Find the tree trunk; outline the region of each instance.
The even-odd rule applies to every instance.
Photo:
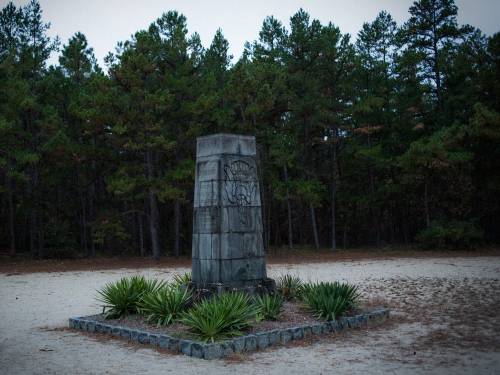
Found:
[[[310,212],[312,229],[315,247],[316,250],[319,250],[320,247],[319,240],[318,232],[317,228],[316,215],[314,206],[310,202]]]
[[[292,223],[292,219],[291,208],[289,191],[288,182],[288,177],[287,168],[288,167],[284,166],[284,176],[286,188],[286,199],[287,205],[288,227],[288,241],[289,249],[292,250],[293,248],[293,238]]]
[[[424,185],[424,204],[426,223],[426,227],[429,228],[430,226],[430,215],[429,211],[428,194],[428,186],[427,177],[426,177]]]
[[[331,248],[332,252],[337,250],[336,243],[336,208],[335,204],[336,196],[336,190],[335,177],[333,177],[332,188],[332,193],[331,214],[331,229],[332,233],[331,244]]]
[[[41,214],[39,215],[38,216],[38,229],[39,227],[38,234],[38,254],[41,259],[45,257],[44,248],[44,236],[43,223],[42,218],[43,220],[43,215]]]
[[[267,232],[265,240],[265,247],[266,253],[269,252],[270,241],[271,235],[271,222],[272,224],[271,217],[271,203],[269,200],[269,202],[267,205],[267,215],[266,232]]]
[[[179,257],[180,253],[180,229],[181,213],[180,200],[176,198],[174,206],[174,220],[175,234],[174,249],[174,253],[175,257]]]
[[[141,257],[144,257],[145,253],[144,244],[143,225],[143,220],[142,215],[140,212],[138,215],[139,237],[139,243],[140,253]]]
[[[337,190],[336,181],[337,162],[336,137],[337,130],[335,127],[334,132],[334,140],[332,154],[332,181],[331,214],[331,250],[335,252],[337,250],[336,239],[336,203],[335,205],[336,197],[336,188]]]
[[[29,192],[28,192],[31,199],[31,208],[29,217],[30,237],[30,251],[33,259],[38,257],[38,252],[37,241],[38,237],[37,214],[37,194],[36,190],[38,187],[38,180],[37,171],[34,165],[30,170],[30,175]]]
[[[81,249],[83,253],[84,254],[88,256],[87,235],[87,220],[86,205],[84,193],[82,192],[81,188],[79,188],[79,192],[81,208]]]
[[[377,218],[378,212],[373,208],[371,204],[369,209],[371,217],[372,225],[375,231],[375,236],[376,238],[375,243],[377,248],[380,247],[380,222],[378,216]],[[373,203],[375,194],[375,186],[373,168],[372,163],[370,160],[368,168],[370,185],[371,202]],[[368,133],[368,147],[371,151],[371,138]]]
[[[346,250],[347,246],[347,226],[348,225],[344,224],[343,237],[343,250]]]
[[[89,203],[89,218],[86,219],[90,222],[94,221],[95,215],[95,208],[94,201],[96,193],[96,186],[95,179],[96,181],[95,175],[96,165],[95,161],[92,161],[92,172],[93,170],[92,178],[92,182],[90,186]],[[90,247],[87,255],[91,258],[94,258],[96,254],[92,226],[88,227],[90,228],[88,236],[90,241]],[[95,138],[93,141],[93,145],[95,148]]]
[[[281,246],[282,242],[281,241],[281,229],[280,222],[281,221],[277,220],[275,222],[275,232],[274,245],[277,246]]]
[[[10,248],[9,252],[12,256],[16,253],[16,249],[15,226],[15,212],[13,200],[13,186],[12,179],[8,176],[6,177],[7,187],[8,198],[9,212],[9,221],[10,243]]]
[[[159,215],[156,196],[152,187],[148,188],[148,194],[150,209],[150,232],[152,244],[152,249],[153,257],[156,261],[160,259],[160,249],[158,231],[158,227]]]
[[[160,260],[160,248],[158,232],[159,222],[159,213],[158,209],[157,198],[153,186],[151,186],[154,175],[153,159],[151,150],[149,148],[146,152],[146,159],[148,179],[149,184],[148,191],[148,196],[150,212],[150,231],[152,246],[152,253],[155,260]]]
[[[434,30],[433,49],[434,54],[433,59],[434,66],[433,67],[434,75],[436,86],[436,95],[439,109],[441,107],[442,102],[441,97],[441,77],[439,63],[439,53],[437,43],[438,43],[436,37],[436,30]]]

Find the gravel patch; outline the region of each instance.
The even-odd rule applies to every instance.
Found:
[[[332,337],[313,338],[284,347],[268,348],[246,356],[235,355],[227,359],[208,361],[173,354],[167,350],[152,348],[94,335],[86,335],[66,329],[68,317],[97,314],[101,311],[95,299],[97,290],[107,282],[138,273],[146,276],[169,279],[174,273],[188,271],[186,268],[117,269],[113,270],[40,273],[17,275],[0,274],[0,367],[5,374],[87,374],[92,373],[123,374],[163,374],[167,373],[206,374],[325,374],[329,373],[412,374],[436,373],[445,374],[489,374],[500,373],[500,354],[498,310],[500,306],[500,257],[479,257],[451,258],[433,258],[376,260],[268,266],[270,277],[276,277],[284,273],[296,274],[307,280],[329,280],[348,281],[359,285],[364,297],[375,305],[385,300],[391,310],[391,319],[378,327],[348,331]]]

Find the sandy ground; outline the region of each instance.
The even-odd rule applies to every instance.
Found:
[[[173,273],[188,271],[184,268],[115,269],[111,270],[38,273],[16,275],[0,274],[0,374],[168,374],[322,374],[339,373],[354,374],[415,374],[426,373],[449,374],[500,374],[500,256],[479,257],[469,257],[369,260],[285,265],[274,264],[268,267],[271,278],[286,273],[296,274],[307,280],[345,280],[358,284],[365,298],[390,307],[394,313],[389,322],[367,330],[355,330],[341,335],[321,338],[287,347],[273,348],[246,356],[214,361],[207,361],[158,351],[151,348],[131,345],[119,340],[97,338],[65,329],[69,317],[99,312],[95,291],[106,283],[124,276],[139,273],[147,276],[169,278]]]

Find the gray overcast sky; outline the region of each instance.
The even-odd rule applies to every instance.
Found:
[[[413,1],[409,0],[283,0],[261,0],[241,1],[219,0],[135,0],[40,0],[44,15],[44,20],[51,23],[50,35],[58,35],[64,45],[77,30],[85,34],[101,66],[105,55],[114,49],[118,41],[125,41],[136,31],[146,28],[164,12],[176,9],[187,17],[188,28],[190,33],[197,31],[200,35],[204,46],[209,46],[216,30],[220,27],[230,44],[230,51],[235,57],[234,61],[241,55],[245,41],[252,41],[258,38],[258,33],[265,17],[271,14],[287,26],[291,16],[302,6],[314,18],[318,19],[323,23],[333,22],[344,33],[348,33],[355,37],[364,22],[372,21],[381,10],[388,10],[399,25],[407,19],[409,7]],[[455,0],[459,10],[459,23],[467,23],[480,28],[486,35],[491,35],[500,30],[500,0]],[[15,1],[15,5],[25,5],[29,0]],[[7,4],[7,0],[0,0],[2,7]],[[50,62],[58,62],[55,55]]]

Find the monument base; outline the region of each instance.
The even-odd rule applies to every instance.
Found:
[[[221,294],[225,292],[240,291],[247,293],[250,295],[259,294],[272,294],[276,292],[276,284],[274,279],[266,278],[265,279],[245,282],[245,284],[233,285],[221,283],[213,283],[201,284],[192,282],[188,285],[193,291],[193,296],[195,300]]]

